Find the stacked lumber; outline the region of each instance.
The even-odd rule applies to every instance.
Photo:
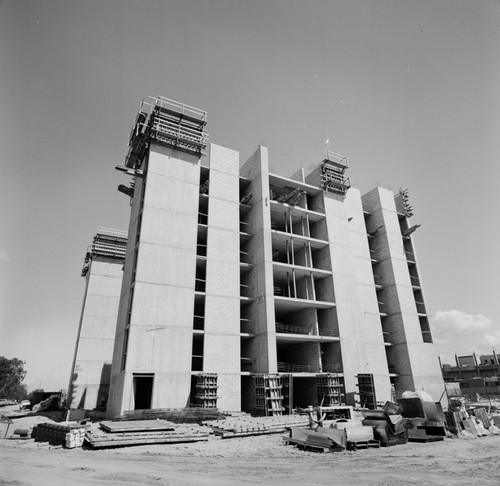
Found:
[[[195,407],[188,407],[180,409],[145,409],[125,411],[123,415],[114,420],[125,420],[123,421],[162,419],[177,423],[201,423],[202,421],[215,420],[219,420],[227,416],[216,409],[211,409]]]
[[[211,422],[206,422],[212,429],[214,434],[223,438],[242,437],[244,436],[280,433],[293,426],[307,426],[309,422],[307,417],[298,415],[290,415],[288,416],[274,416],[253,418],[249,416],[232,417],[222,420]]]
[[[122,421],[106,421],[100,422],[100,428],[106,432],[112,433],[125,432],[161,431],[170,431],[175,430],[176,426],[173,422],[162,420],[139,420],[135,421],[130,421],[126,422]]]
[[[267,434],[273,433],[269,427],[257,421],[252,421],[242,422],[241,420],[235,422],[225,420],[221,421],[218,421],[210,425],[214,434],[224,439],[228,438]],[[273,432],[280,432],[280,430]]]
[[[210,430],[205,427],[195,426],[182,426],[163,420],[143,420],[141,421],[131,421],[127,422],[123,421],[116,422],[106,421],[100,423],[100,430],[96,430],[88,431],[85,435],[85,439],[88,445],[93,448],[116,447],[151,444],[179,443],[201,441],[208,441]]]
[[[30,436],[38,442],[48,442],[55,445],[62,445],[69,448],[81,447],[83,443],[88,426],[63,424],[47,423],[41,423],[34,427]]]

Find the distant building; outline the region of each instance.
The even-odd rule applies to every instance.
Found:
[[[84,297],[68,392],[67,403],[70,408],[83,408],[88,409],[105,408],[108,397],[112,357],[123,272],[127,239],[126,232],[100,228],[86,254],[82,274],[86,281]]]
[[[445,363],[442,367],[443,377],[446,382],[451,382],[455,381],[460,382],[461,389],[465,392],[466,387],[468,393],[476,393],[471,391],[472,388],[483,387],[483,391],[478,393],[485,393],[484,386],[495,387],[495,383],[500,376],[500,363],[494,350],[491,355],[482,355],[478,358],[475,353],[467,356],[455,356],[456,365],[454,366]],[[490,391],[495,393],[492,388]]]
[[[462,367],[469,366],[477,366],[476,359],[475,355],[470,355],[468,356],[458,356],[456,357],[457,365]]]

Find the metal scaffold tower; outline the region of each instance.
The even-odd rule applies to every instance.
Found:
[[[348,167],[348,157],[327,150],[325,153],[325,158],[320,165],[321,174],[320,179],[320,183],[324,190],[345,195],[351,186],[350,179],[344,175]]]
[[[134,123],[129,139],[129,148],[126,160],[126,167],[130,169],[137,169],[142,160],[150,143],[154,143],[174,148],[178,150],[200,156],[204,154],[208,141],[208,135],[205,130],[207,119],[207,112],[200,109],[160,96],[156,98],[149,97],[150,102],[142,102]]]

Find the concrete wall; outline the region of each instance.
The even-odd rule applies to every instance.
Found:
[[[390,400],[390,384],[376,295],[364,220],[359,191],[351,188],[344,199],[339,196],[325,193],[325,208],[330,246],[336,307],[343,364],[346,399],[349,404],[354,404],[358,390],[356,375],[360,373],[370,373],[374,375],[377,400]]]
[[[218,408],[224,410],[241,410],[240,375],[240,267],[239,250],[240,246],[239,223],[239,152],[212,144],[210,148],[210,176],[208,216],[206,284],[203,365],[203,372],[218,374]]]
[[[249,189],[255,194],[252,201],[253,208],[249,216],[252,226],[255,230],[253,237],[249,243],[249,248],[254,266],[252,271],[255,301],[250,306],[249,314],[253,319],[256,336],[247,344],[248,356],[252,361],[253,365],[252,371],[259,373],[277,373],[276,337],[274,307],[272,255],[271,226],[271,220],[269,206],[269,165],[267,148],[260,146],[258,149],[242,167],[242,174],[246,174],[253,179]]]
[[[85,293],[68,393],[68,407],[75,408],[93,409],[105,406],[108,396],[116,325],[123,272],[123,261],[93,257],[90,264],[86,279]]]
[[[135,182],[134,191],[134,196],[132,200],[131,213],[129,222],[127,246],[123,275],[115,337],[108,404],[106,412],[108,417],[112,418],[119,415],[125,410],[129,410],[130,406],[123,408],[123,400],[126,395],[128,400],[127,405],[129,405],[130,399],[130,387],[125,390],[126,384],[131,383],[131,374],[129,373],[129,380],[125,380],[127,374],[123,366],[123,353],[128,341],[126,330],[128,323],[128,312],[132,298],[131,287],[134,280],[133,271],[135,267],[135,258],[138,239],[137,240],[139,218],[145,189],[145,180],[141,178],[137,178]],[[146,155],[141,164],[140,169],[144,171],[147,169],[148,155]]]
[[[142,218],[137,246],[138,250],[125,370],[121,369],[121,356],[123,349],[123,333],[127,320],[127,309],[130,291],[128,287],[134,278],[126,273],[124,280],[113,364],[112,386],[108,416],[114,416],[134,407],[132,383],[134,373],[154,374],[154,381],[151,408],[182,407],[188,405],[191,385],[191,364],[198,208],[200,169],[200,160],[195,156],[182,153],[166,147],[151,145],[146,170]],[[131,217],[129,244],[134,245],[140,202],[140,186],[135,194]],[[125,269],[132,271],[134,257],[132,248],[128,249]]]
[[[407,262],[393,192],[382,188],[376,188],[363,196],[363,205],[371,214],[367,219],[368,231],[379,229],[371,244],[380,262],[377,266],[377,272],[381,278],[384,288],[381,294],[386,305],[388,317],[384,319],[384,328],[389,331],[393,345],[387,350],[389,365],[393,366],[397,375],[395,385],[398,396],[406,390],[425,390],[437,401],[445,389],[436,352],[432,343],[425,343],[423,339]]]

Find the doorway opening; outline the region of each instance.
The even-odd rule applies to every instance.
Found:
[[[152,393],[153,389],[154,374],[134,374],[133,377],[134,408],[134,410],[147,409],[151,408]]]

